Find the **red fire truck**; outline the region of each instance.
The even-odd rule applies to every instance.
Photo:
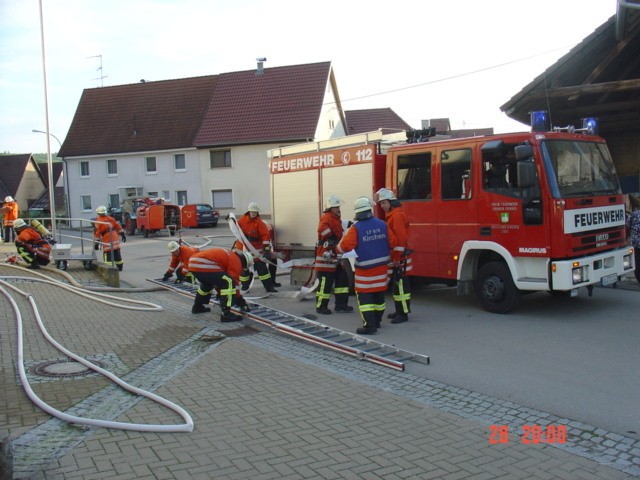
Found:
[[[476,293],[483,307],[490,312],[507,313],[517,306],[522,294],[537,291],[577,295],[579,287],[587,287],[590,296],[595,285],[613,285],[624,274],[634,270],[633,250],[625,241],[625,207],[614,165],[604,140],[596,135],[597,122],[586,118],[582,128],[567,127],[551,129],[545,112],[533,112],[531,132],[454,139],[408,142],[385,147],[395,140],[376,133],[275,149],[270,152],[271,191],[276,248],[294,258],[313,256],[317,224],[325,200],[334,193],[344,199],[343,218],[351,218],[353,201],[362,194],[371,197],[382,186],[394,191],[410,221],[410,246],[412,250],[413,274],[426,282],[456,285],[459,294]]]

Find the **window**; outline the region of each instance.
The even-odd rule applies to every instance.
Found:
[[[482,146],[482,168],[483,180],[482,178],[483,189],[495,193],[511,196],[520,196],[521,192],[517,184],[517,163],[515,159],[515,145],[507,144],[500,140],[488,142]]]
[[[427,199],[431,199],[432,190],[431,181],[431,152],[424,152],[416,154],[400,155],[398,158],[398,170],[397,175],[398,183],[397,187],[399,200],[407,200],[412,199],[416,200]]]
[[[81,197],[82,211],[85,212],[91,212],[92,210],[91,196],[89,195],[83,195]]]
[[[120,201],[119,194],[109,194],[109,206],[113,208],[115,208],[119,207],[120,203]]]
[[[145,157],[145,161],[146,173],[149,174],[153,174],[157,173],[156,157]]]
[[[214,209],[229,209],[233,208],[233,201],[232,190],[211,190],[212,198],[212,205]]]
[[[471,181],[471,149],[461,149],[457,150],[449,150],[441,152],[441,199],[452,199],[471,198],[471,193],[470,189]]]
[[[186,170],[186,163],[185,154],[178,154],[174,155],[174,170],[178,171],[182,171]]]
[[[181,206],[185,205],[188,203],[187,196],[187,191],[176,191],[176,196],[178,205]]]
[[[162,198],[166,201],[170,201],[170,191],[168,190],[163,190],[162,194]]]
[[[107,172],[108,176],[114,176],[118,174],[117,164],[117,160],[113,159],[109,159],[111,160],[107,160]]]
[[[148,191],[147,194],[148,197],[157,199],[158,197],[158,192],[156,191]]]
[[[231,167],[231,150],[210,150],[210,169],[218,168]]]
[[[80,164],[80,176],[83,177],[89,177],[90,175],[89,162],[87,161],[81,161]]]

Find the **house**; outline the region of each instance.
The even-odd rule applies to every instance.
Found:
[[[31,154],[12,154],[10,155],[0,155],[0,201],[3,201],[6,196],[10,196],[14,198],[19,205],[21,214],[26,211],[29,207],[46,189],[47,184],[37,163]]]
[[[65,184],[63,176],[63,164],[60,162],[52,162],[52,172],[53,184],[55,185],[54,192],[54,200],[56,216],[67,216],[65,188]],[[38,165],[42,173],[45,183],[45,190],[29,205],[30,217],[44,215],[50,216],[50,197],[48,167],[48,163],[39,162]]]
[[[347,134],[350,135],[369,132],[377,130],[382,130],[383,134],[394,133],[394,132],[412,130],[411,126],[407,123],[390,108],[379,108],[375,109],[349,110],[344,112],[347,126]]]
[[[600,126],[599,134],[606,139],[625,193],[640,191],[640,110],[637,105],[640,87],[640,11],[628,2],[619,2],[617,14],[610,18],[565,55],[534,79],[500,108],[510,117],[528,125],[530,112],[538,110],[548,110],[553,125],[582,127],[582,117],[597,117]]]
[[[327,139],[345,135],[345,121],[331,64],[326,62],[270,68],[264,68],[260,61],[257,69],[223,74],[89,89],[84,90],[68,133],[58,154],[66,161],[70,213],[72,218],[91,218],[99,205],[117,206],[125,199],[140,196],[159,197],[176,204],[209,203],[224,214],[234,210],[244,212],[249,202],[257,201],[265,218],[270,214],[267,150],[289,144]]]

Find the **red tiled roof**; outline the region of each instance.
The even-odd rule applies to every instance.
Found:
[[[347,126],[347,135],[374,131],[380,129],[387,133],[392,133],[401,130],[412,130],[412,127],[408,124],[390,108],[379,108],[375,109],[370,109],[345,111],[345,115]]]
[[[331,62],[271,68],[265,68],[262,75],[256,75],[256,69],[217,75],[88,89],[83,92],[71,126],[58,155],[63,157],[159,150],[204,146],[303,141],[314,137],[331,71]]]
[[[0,155],[0,202],[7,196],[15,197],[27,167],[28,162],[31,160],[31,154],[16,154],[12,155]]]
[[[314,138],[320,115],[325,92],[331,73],[331,62],[310,64],[270,68],[265,68],[262,75],[257,75],[256,70],[228,73],[219,76],[209,109],[194,143],[198,146],[205,146],[303,141]]]
[[[213,91],[217,76],[198,77],[88,89],[84,90],[70,128],[58,155],[62,157],[184,148],[193,146],[193,140],[199,129]]]

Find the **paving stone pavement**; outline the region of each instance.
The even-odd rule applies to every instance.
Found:
[[[71,426],[49,416],[30,403],[16,375],[17,336],[12,308],[3,295],[0,301],[0,438],[3,442],[4,478],[65,479],[132,478],[155,479],[191,478],[198,479],[479,479],[616,479],[640,477],[640,446],[636,440],[482,395],[347,357],[258,328],[217,322],[218,313],[194,316],[189,313],[191,299],[168,292],[113,293],[118,296],[162,304],[163,312],[124,310],[90,300],[50,285],[15,279],[12,284],[33,293],[50,335],[78,354],[101,361],[138,386],[149,389],[188,410],[196,428],[191,433],[154,433]],[[175,413],[149,400],[129,395],[98,375],[48,379],[29,372],[34,392],[60,410],[126,422],[172,424],[181,421]],[[25,317],[25,361],[31,366],[63,357],[38,332],[24,298],[15,298]],[[520,427],[526,424],[566,425],[569,433],[566,445],[523,444]],[[70,273],[83,284],[100,284],[94,272],[70,268]],[[510,426],[508,440],[490,427],[501,424]],[[0,279],[17,273],[0,263]],[[208,341],[220,332],[226,336],[222,341]],[[494,444],[489,439],[508,441]]]

